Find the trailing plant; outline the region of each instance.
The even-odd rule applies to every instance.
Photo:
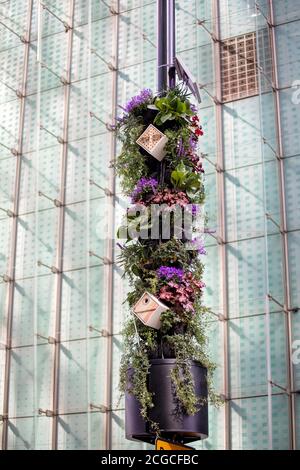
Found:
[[[120,388],[135,395],[140,404],[142,417],[149,421],[149,411],[153,405],[153,398],[147,387],[151,358],[171,357],[176,359],[176,365],[171,374],[179,406],[186,414],[195,414],[203,404],[196,395],[190,365],[193,360],[200,362],[208,371],[209,400],[216,404],[220,402],[212,387],[212,374],[215,368],[208,355],[206,309],[201,302],[205,285],[202,279],[204,268],[203,257],[206,253],[203,241],[196,228],[191,230],[192,238],[188,237],[185,225],[176,219],[175,209],[187,211],[193,223],[201,216],[201,206],[205,198],[202,161],[198,154],[198,140],[204,134],[195,107],[190,103],[186,88],[179,86],[156,97],[147,89],[131,99],[123,109],[125,114],[118,120],[116,130],[123,144],[121,153],[117,160],[116,170],[121,179],[122,190],[130,199],[132,206],[127,209],[122,225],[118,230],[120,254],[119,261],[132,288],[128,293],[126,300],[131,310],[146,291],[168,308],[160,315],[161,329],[150,328],[133,315],[128,318],[123,331],[124,341],[124,353],[122,358]],[[162,162],[158,161],[136,142],[151,123],[167,137]],[[165,235],[160,225],[169,216],[171,227],[169,234]],[[159,207],[158,220],[154,216],[153,207]],[[158,237],[152,235],[158,221]],[[152,430],[158,432],[157,424],[151,422]],[[178,230],[183,232],[181,239],[176,236]]]

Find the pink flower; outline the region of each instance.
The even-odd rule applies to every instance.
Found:
[[[165,301],[171,305],[178,313],[185,311],[189,312],[194,313],[194,308],[193,303],[195,302],[196,296],[200,294],[205,284],[201,281],[195,278],[191,272],[186,272],[182,277],[179,282],[175,282],[171,280],[165,285],[161,287],[158,296],[160,299]]]

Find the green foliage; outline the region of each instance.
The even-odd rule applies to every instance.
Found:
[[[185,166],[183,162],[180,162],[175,169],[171,174],[171,181],[174,187],[179,190],[185,191],[188,196],[193,197],[201,187],[201,176],[198,174],[192,172]]]
[[[148,414],[149,409],[153,408],[152,394],[148,391],[147,382],[149,372],[150,364],[148,356],[150,351],[155,349],[157,342],[157,332],[144,326],[140,321],[139,323],[138,339],[137,337],[135,320],[131,318],[126,322],[123,332],[124,352],[121,360],[120,373],[120,389],[122,393],[128,392],[134,395],[138,400],[140,404],[140,409],[141,415],[144,419],[149,421]],[[153,430],[158,431],[157,423],[150,422]]]
[[[162,313],[160,318],[161,322],[161,332],[165,334],[178,322],[176,315],[173,311],[169,309]]]
[[[127,124],[122,127],[122,132],[118,128],[118,136],[123,144],[122,150],[118,157],[114,166],[118,175],[120,176],[122,189],[125,194],[130,194],[134,188],[137,180],[143,176],[147,176],[149,171],[145,156],[141,154],[139,147],[136,143],[136,141],[143,131],[144,127],[141,119],[132,115],[128,117]]]
[[[128,147],[124,147],[121,153],[118,157],[117,163],[115,165],[116,170],[121,179],[121,186],[124,193],[128,195],[132,192],[136,184],[137,180],[143,176],[148,175],[148,168],[146,164],[145,157],[141,154],[139,150],[136,146]]]
[[[143,280],[148,279],[147,285],[151,284],[148,278],[153,278],[153,272],[161,266],[165,265],[181,267],[192,271],[199,280],[203,272],[203,265],[195,251],[189,251],[186,249],[183,241],[172,238],[164,243],[151,244],[148,240],[143,242],[138,240],[130,242],[124,246],[118,257],[119,264],[123,267],[124,272],[131,282],[137,277]]]
[[[171,374],[171,379],[174,384],[179,406],[178,412],[184,411],[188,414],[195,414],[200,408],[203,403],[196,395],[194,389],[194,383],[190,368],[192,359],[208,368],[208,379],[209,399],[214,405],[218,406],[223,402],[214,391],[212,384],[212,373],[216,366],[209,359],[206,351],[207,345],[207,339],[206,335],[207,327],[203,320],[203,312],[196,315],[193,326],[190,325],[186,333],[171,335],[167,333],[178,323],[175,312],[167,311],[162,314],[161,320],[163,325],[160,333],[155,330],[147,328],[138,320],[131,318],[127,321],[123,331],[124,345],[124,352],[121,363],[120,386],[122,393],[128,391],[136,396],[141,405],[141,413],[144,419],[148,419],[148,412],[153,406],[153,398],[147,388],[147,379],[150,367],[149,354],[155,351],[158,343],[168,345],[175,349],[176,365]],[[132,375],[132,379],[128,381],[128,369],[134,369],[135,373]]]
[[[191,133],[191,129],[187,126],[180,128],[180,130],[167,129],[164,133],[168,137],[168,141],[166,145],[166,152],[167,154],[165,158],[165,162],[173,168],[178,165],[178,157],[177,153],[178,139],[181,138],[183,146],[187,149],[189,148],[189,140]]]

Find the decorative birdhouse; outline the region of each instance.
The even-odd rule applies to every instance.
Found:
[[[137,140],[136,143],[149,153],[151,155],[159,161],[162,161],[166,153],[164,149],[168,139],[161,131],[151,124],[150,124]]]
[[[149,327],[159,330],[161,326],[160,317],[162,312],[168,310],[168,307],[161,302],[154,296],[147,292],[146,291],[134,306],[133,309],[134,314],[140,319],[143,324]]]

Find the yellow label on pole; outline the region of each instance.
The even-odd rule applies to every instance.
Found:
[[[157,438],[155,442],[155,450],[176,450],[174,451],[181,450],[194,450],[192,447],[186,446],[182,444],[169,441],[164,439],[158,438]]]

